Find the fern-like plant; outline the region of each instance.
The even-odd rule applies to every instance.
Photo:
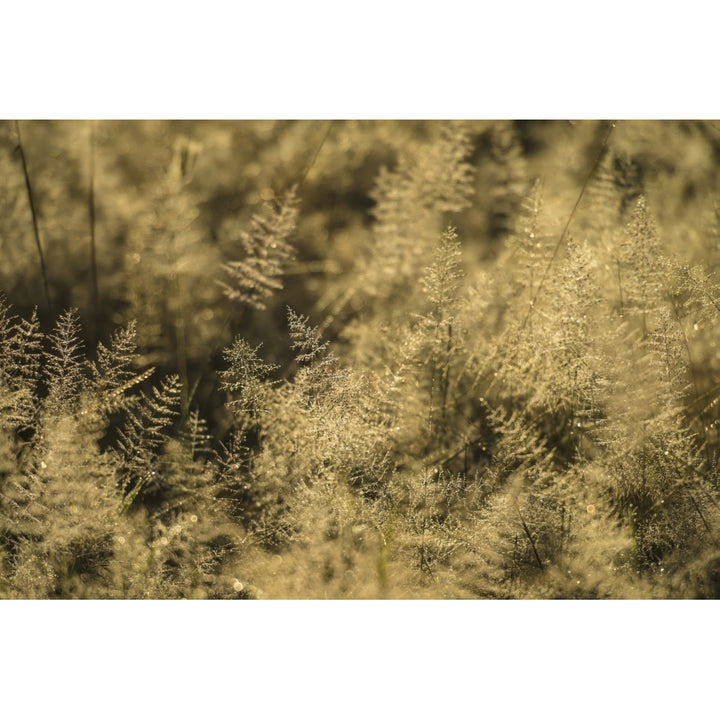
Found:
[[[223,268],[229,277],[229,283],[221,282],[224,294],[231,300],[259,310],[265,309],[267,297],[282,288],[281,277],[295,256],[295,251],[289,240],[297,225],[298,209],[297,190],[293,187],[286,193],[285,197],[274,206],[267,204],[263,210],[252,217],[249,230],[242,232],[239,241],[244,253],[243,260],[234,260],[224,264]]]

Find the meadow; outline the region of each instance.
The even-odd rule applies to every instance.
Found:
[[[720,351],[720,123],[701,121],[7,121],[0,128],[0,598],[717,598],[720,594]]]

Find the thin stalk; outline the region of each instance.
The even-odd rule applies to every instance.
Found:
[[[446,416],[448,396],[450,381],[450,357],[452,350],[452,323],[448,323],[448,335],[446,347],[446,354],[445,365],[443,369],[442,382],[442,394],[441,417],[441,428],[444,433],[446,425]]]
[[[181,398],[182,418],[183,422],[187,418],[189,411],[190,393],[188,371],[187,350],[185,321],[181,310],[175,322],[176,348],[178,363],[178,370],[181,381]],[[179,289],[179,282],[177,286]]]
[[[530,306],[527,314],[522,324],[524,330],[531,316],[550,270],[568,233],[572,221],[575,215],[591,179],[600,163],[604,150],[615,127],[616,121],[611,121],[608,129],[592,166],[584,181],[579,195],[574,205],[558,241],[555,246],[552,256],[545,269],[534,295],[531,300]]]
[[[711,533],[711,529],[702,512],[692,493],[688,491],[688,495],[694,507],[702,521],[707,531]]]
[[[184,423],[189,413],[190,393],[187,354],[187,343],[185,319],[184,315],[185,309],[181,288],[177,257],[175,250],[175,237],[173,232],[170,239],[171,261],[174,269],[173,276],[173,289],[177,306],[175,317],[175,332],[176,354],[178,366],[178,372],[181,383],[181,422]]]
[[[523,516],[518,503],[516,500],[515,506],[522,524],[525,533],[530,543],[537,563],[539,567],[543,572],[545,569],[540,557],[535,543],[533,539],[530,531]]]
[[[334,120],[330,120],[325,133],[321,141],[317,147],[311,160],[305,169],[298,183],[298,191],[301,189],[310,171],[316,162],[320,152],[326,141],[335,122]]]
[[[96,243],[95,187],[95,120],[90,122],[89,155],[89,178],[88,209],[90,229],[90,285],[92,329],[93,337],[96,333],[96,329],[99,313],[99,300]]]
[[[14,123],[18,141],[16,149],[20,157],[24,175],[27,193],[31,212],[34,235],[39,258],[45,297],[48,310],[52,316],[52,304],[50,296],[48,277],[44,254],[40,237],[37,219],[37,214],[31,182],[22,142],[19,121],[15,120]]]
[[[426,570],[434,580],[434,575],[428,558],[426,552],[425,538],[427,525],[427,489],[429,478],[428,470],[424,469],[422,504],[422,516],[421,535],[419,552],[420,558],[420,568],[421,572]]]

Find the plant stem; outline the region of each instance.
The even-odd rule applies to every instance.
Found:
[[[28,198],[31,212],[34,235],[39,258],[45,297],[49,313],[52,315],[52,304],[50,296],[48,277],[44,254],[40,237],[37,219],[37,214],[30,177],[22,142],[19,121],[15,120],[14,123],[18,140],[17,151],[19,153],[23,170]]]
[[[590,180],[594,174],[599,164],[606,146],[612,133],[615,128],[616,122],[611,121],[606,134],[600,147],[595,160],[590,170],[585,179],[578,197],[574,205],[559,239],[555,246],[552,256],[545,269],[537,289],[532,299],[526,316],[522,324],[524,329],[531,316],[550,270],[568,233],[569,228],[584,195]]]
[[[541,560],[535,543],[528,527],[520,509],[519,505],[516,500],[515,506],[519,516],[525,533],[531,545],[535,558],[540,569],[544,571],[544,566]]]
[[[93,341],[95,339],[97,322],[99,318],[99,300],[96,243],[96,227],[95,204],[94,190],[95,168],[95,122],[93,119],[90,123],[89,156],[89,184],[88,207],[90,230],[90,267],[91,283],[90,290],[92,311],[91,316]]]

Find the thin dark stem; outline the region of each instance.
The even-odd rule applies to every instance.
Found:
[[[442,377],[442,394],[441,417],[441,430],[444,432],[446,424],[446,413],[450,381],[450,357],[452,350],[452,323],[448,323],[448,335],[446,347],[446,359]]]
[[[426,570],[434,580],[434,575],[428,558],[426,552],[425,538],[427,522],[427,494],[428,474],[427,469],[424,473],[423,484],[422,507],[423,514],[422,519],[421,536],[419,552],[420,556],[420,571]]]
[[[52,316],[52,304],[50,296],[48,277],[44,254],[40,237],[37,219],[37,214],[30,177],[22,142],[19,121],[15,120],[14,123],[18,141],[17,150],[21,160],[32,218],[32,222],[35,240],[39,258],[45,297],[48,309]]]
[[[530,543],[537,563],[540,569],[543,570],[545,569],[540,557],[535,543],[533,539],[530,531],[523,516],[518,503],[516,501],[515,505],[523,527],[525,533]]]
[[[334,120],[330,120],[325,133],[321,141],[317,147],[313,156],[298,182],[298,191],[301,189],[310,171],[316,162],[320,152],[326,141],[335,122]]]
[[[90,121],[89,160],[89,183],[88,206],[90,229],[90,263],[91,285],[90,289],[92,312],[93,334],[95,334],[99,311],[98,273],[97,269],[96,236],[95,195],[94,181],[95,179],[95,121]]]
[[[688,495],[694,507],[702,521],[707,531],[711,533],[711,529],[702,512],[692,493],[688,491]]]
[[[181,383],[181,420],[183,424],[189,413],[189,402],[190,394],[187,353],[187,343],[185,319],[185,307],[178,268],[178,260],[175,243],[175,233],[171,232],[169,240],[170,256],[173,269],[172,285],[177,307],[175,318],[175,332],[176,354],[178,366],[178,372]]]

